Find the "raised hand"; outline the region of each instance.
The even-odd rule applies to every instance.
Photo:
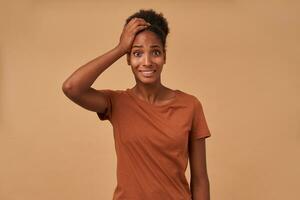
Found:
[[[138,32],[150,26],[150,23],[146,22],[144,19],[138,18],[134,18],[130,20],[124,27],[121,35],[120,38],[119,45],[118,43],[119,48],[121,48],[124,53],[128,53],[130,50],[135,37],[137,32]]]

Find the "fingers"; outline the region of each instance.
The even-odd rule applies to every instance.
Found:
[[[133,33],[135,34],[140,31],[147,28],[149,26],[147,25],[141,25],[134,28],[136,29],[133,29]]]
[[[129,25],[131,25],[135,23],[144,23],[149,25],[151,24],[147,22],[142,18],[134,18],[130,20],[128,24]]]
[[[150,23],[146,22],[144,19],[138,18],[133,18],[127,23],[123,29],[122,33],[120,37],[120,41],[119,45],[124,49],[126,49],[126,51],[129,51],[131,47],[133,41],[136,35],[136,33],[150,26]]]
[[[140,30],[147,28],[150,24],[151,23],[146,22],[144,19],[140,18],[133,18],[128,24],[128,29],[130,32],[134,32],[135,33]]]
[[[134,34],[135,34],[140,31],[144,29],[145,29],[150,26],[150,24],[143,20],[136,20],[132,25],[130,31]]]

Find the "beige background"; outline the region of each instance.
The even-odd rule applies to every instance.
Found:
[[[125,19],[140,8],[153,8],[164,13],[169,21],[171,31],[168,42],[167,61],[163,71],[162,80],[169,88],[179,89],[197,96],[203,104],[205,113],[212,137],[207,140],[207,161],[212,200],[268,200],[299,199],[300,163],[299,159],[300,147],[300,92],[299,66],[300,4],[296,1],[240,1],[236,0],[168,1],[115,1],[69,0],[61,1],[31,0],[13,1],[1,1],[0,8],[0,93],[0,200],[88,200],[111,199],[116,180],[116,159],[111,125],[107,122],[101,122],[93,112],[87,111],[73,103],[65,97],[61,89],[62,82],[76,69],[90,60],[114,47],[118,41]],[[98,88],[125,89],[134,86],[134,79],[124,57],[103,73],[92,87]],[[189,167],[186,173],[189,180]]]

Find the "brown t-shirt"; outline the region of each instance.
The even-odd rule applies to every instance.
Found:
[[[105,89],[101,90],[107,97],[108,108],[102,113],[96,113],[101,120],[109,120],[113,127],[116,154],[117,156],[117,185],[114,192],[113,200],[191,200],[191,195],[188,183],[185,176],[188,160],[188,143],[189,139],[207,138],[211,135],[206,122],[202,106],[199,100],[194,96],[186,93],[179,90],[175,90],[176,94],[168,103],[161,105],[155,105],[141,99],[133,93],[131,89],[121,90],[115,90]]]

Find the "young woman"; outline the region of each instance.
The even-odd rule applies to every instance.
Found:
[[[141,10],[127,19],[118,45],[113,49],[89,62],[78,69],[63,83],[63,91],[67,97],[77,104],[88,110],[96,112],[100,120],[109,120],[113,127],[114,136],[117,159],[117,185],[115,189],[113,199],[118,200],[210,200],[209,183],[206,166],[205,138],[211,135],[207,125],[201,103],[196,97],[179,90],[173,90],[163,85],[161,81],[161,73],[166,60],[166,38],[169,31],[167,20],[160,14],[152,10]],[[105,89],[97,90],[91,87],[99,75],[126,53],[127,62],[131,67],[136,83],[134,87],[124,90],[117,90]],[[191,175],[190,188],[185,176],[188,159],[189,158]]]

